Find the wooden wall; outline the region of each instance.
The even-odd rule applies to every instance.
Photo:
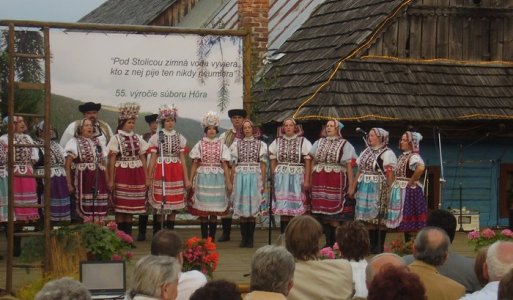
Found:
[[[479,5],[474,4],[474,0],[418,0],[412,5],[389,26],[384,31],[364,55],[389,56],[403,58],[425,59],[444,58],[469,61],[513,61],[513,0],[481,0]]]
[[[184,16],[187,15],[200,0],[178,0],[170,7],[148,25],[163,26],[174,26],[183,19]]]

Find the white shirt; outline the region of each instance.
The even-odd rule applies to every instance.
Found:
[[[204,274],[195,270],[191,270],[193,271],[182,272],[179,278],[178,289],[178,295],[176,300],[188,300],[193,293],[198,289],[203,286],[207,283],[207,279]]]
[[[461,300],[484,300],[497,299],[498,295],[499,281],[492,281],[485,285],[482,289],[471,294],[467,294],[463,297],[459,299]]]

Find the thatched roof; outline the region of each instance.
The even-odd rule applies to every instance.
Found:
[[[85,23],[123,24],[132,25],[148,25],[163,12],[178,0],[146,0],[142,1],[138,0],[108,0],[101,5],[79,20],[78,22]]]
[[[470,119],[479,120],[508,118],[513,120],[513,64],[491,65],[474,63],[474,65],[448,60],[440,61],[403,60],[379,58],[362,58],[361,54],[379,33],[410,5],[412,1],[358,0],[337,1],[328,0],[318,8],[303,25],[279,50],[284,56],[273,64],[271,68],[253,88],[253,98],[260,103],[254,107],[258,120],[262,122],[280,122],[291,115],[300,120],[316,120],[330,118],[338,118],[342,120],[397,121],[437,121]]]

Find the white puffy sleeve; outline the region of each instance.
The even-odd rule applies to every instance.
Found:
[[[352,144],[347,141],[346,141],[343,147],[343,153],[339,163],[343,164],[349,162],[350,162],[356,157],[356,153],[354,148]]]
[[[266,163],[268,162],[267,151],[267,145],[262,141],[260,141],[260,148],[259,157],[260,161]]]
[[[221,156],[221,160],[224,161],[229,162],[231,159],[231,154],[229,148],[223,143],[221,143],[221,152],[222,150]]]
[[[144,140],[142,136],[138,134],[138,136],[137,134],[140,144],[140,155],[142,155],[146,153],[149,147],[149,144]]]
[[[119,151],[118,135],[116,133],[110,140],[107,145],[107,149],[109,152],[110,153],[119,153],[120,149]]]
[[[383,160],[383,166],[386,167],[395,167],[397,163],[397,158],[395,154],[392,150],[388,149],[380,155]]]
[[[302,140],[302,145],[301,154],[304,160],[305,159],[310,159],[312,158],[310,154],[310,153],[312,146],[311,142],[307,139],[303,137]]]
[[[180,140],[180,149],[182,150],[179,150],[183,152],[185,147],[186,147],[187,141],[185,137],[181,134],[179,134]]]
[[[277,140],[279,139],[276,139],[270,144],[269,149],[269,158],[272,160],[277,158]]]
[[[423,166],[425,165],[425,164],[422,158],[418,153],[414,153],[410,158],[409,162],[409,166],[410,170],[415,171],[418,165]]]
[[[39,160],[39,149],[35,147],[34,147],[32,148],[31,149],[31,158],[34,162]],[[26,137],[28,140],[30,144],[34,144],[34,142],[32,138],[28,135],[26,135]]]
[[[201,151],[200,147],[201,141],[198,141],[194,146],[190,152],[189,153],[189,157],[194,160],[195,159],[201,159]]]
[[[64,148],[65,154],[66,152],[65,156],[71,156],[73,159],[77,157],[78,155],[78,144],[76,138],[71,138],[66,144]]]
[[[315,141],[313,145],[310,149],[309,153],[312,158],[314,158],[319,144],[320,139],[316,141]]]

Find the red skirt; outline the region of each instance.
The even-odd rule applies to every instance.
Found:
[[[323,170],[319,172],[313,172],[312,176],[311,191],[311,199],[312,213],[317,214],[326,214],[330,215],[342,212],[344,207],[343,205],[347,187],[347,182],[346,173],[340,172],[326,172]]]
[[[133,168],[127,168],[117,167],[115,170],[115,179],[113,197],[114,208],[116,213],[139,214],[147,213],[145,205],[146,201],[146,181],[145,172],[143,167]]]
[[[164,209],[167,213],[173,210],[181,209],[185,207],[185,191],[183,171],[182,164],[179,162],[172,162],[168,163],[164,163],[164,180],[162,180],[162,163],[157,163],[153,176],[153,182],[151,186],[149,198],[151,206],[158,211],[161,209],[161,204],[163,197],[163,192],[162,185],[164,182],[165,190],[165,196]]]

